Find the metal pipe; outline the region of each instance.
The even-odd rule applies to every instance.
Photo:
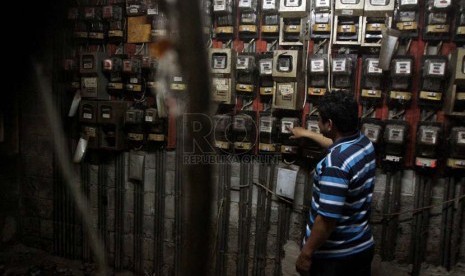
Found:
[[[418,276],[419,272],[419,265],[418,261],[419,253],[419,243],[421,223],[421,217],[418,212],[413,215],[412,231],[410,251],[410,260],[413,265],[412,270],[412,276]],[[416,184],[415,193],[415,198],[414,209],[418,209],[419,207],[423,205],[423,179],[421,175],[418,175],[418,179]]]
[[[394,176],[393,195],[392,194],[391,208],[390,213],[397,213],[400,211],[401,193],[401,189],[402,171],[398,171]],[[393,215],[390,221],[390,236],[388,239],[390,242],[389,250],[387,258],[389,260],[395,259],[395,250],[397,242],[397,230],[399,223],[399,215]]]
[[[463,215],[465,207],[465,200],[463,197],[465,194],[465,177],[460,177],[462,178],[456,177],[454,185],[458,185],[457,190],[457,197],[461,199],[456,201],[456,208],[454,216],[453,230],[451,240],[451,250],[450,265],[451,267],[456,265],[459,257],[460,241],[462,234],[462,229]]]
[[[261,267],[260,275],[265,275],[266,268],[266,264],[267,248],[268,234],[267,234],[270,228],[271,211],[272,199],[272,195],[271,193],[267,191],[266,202],[266,210],[264,227],[266,232],[265,237],[263,242],[264,244],[263,253],[262,260],[263,258],[263,263]],[[274,187],[275,169],[275,165],[273,162],[269,167],[269,175],[266,187],[271,191]]]
[[[454,203],[450,201],[447,205],[447,211],[445,239],[446,244],[445,251],[444,266],[448,271],[450,268],[451,245],[452,232],[453,220],[454,207]],[[447,200],[452,200],[455,196],[455,183],[449,177],[449,180],[447,184],[448,188],[448,196]]]
[[[257,191],[257,196],[256,219],[256,231],[254,248],[253,269],[253,276],[259,276],[259,268],[261,260],[260,258],[261,252],[263,245],[263,239],[265,234],[263,224],[264,220],[264,216],[265,200],[266,193],[261,187]],[[265,163],[261,162],[259,164],[259,171],[258,180],[261,185],[264,185],[266,181],[266,170]]]
[[[182,253],[183,249],[182,242],[183,244],[183,229],[182,224],[184,217],[182,211],[183,206],[182,197],[182,189],[184,181],[183,174],[184,167],[182,162],[182,158],[183,138],[181,134],[183,131],[183,121],[180,117],[176,121],[176,126],[178,135],[176,137],[176,146],[177,150],[175,156],[175,171],[176,169],[175,178],[175,255],[174,262],[175,276],[179,276],[183,275],[183,257]],[[193,238],[194,237],[190,237],[189,240]]]
[[[383,222],[382,226],[381,243],[381,254],[382,260],[387,260],[387,258],[388,252],[387,254],[388,249],[387,249],[389,241],[387,241],[389,235],[388,228],[389,224],[389,220],[390,218],[388,217],[390,205],[391,182],[391,172],[389,171],[387,172],[386,173],[386,180],[384,197],[383,202]]]
[[[439,249],[440,257],[440,262],[443,267],[446,267],[446,252],[448,245],[448,243],[446,237],[448,213],[449,209],[444,203],[441,207],[442,207],[441,227],[440,234],[440,251]],[[447,182],[443,190],[443,200],[444,202],[448,200],[449,196],[450,182],[451,181],[450,177],[446,179]]]

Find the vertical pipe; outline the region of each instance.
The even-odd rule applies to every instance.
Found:
[[[264,246],[263,251],[263,258],[262,265],[260,273],[261,276],[265,276],[266,264],[267,250],[268,234],[267,234],[270,228],[271,209],[272,201],[272,195],[271,193],[267,191],[266,201],[265,218],[265,224],[264,222],[265,228],[265,237],[263,242]],[[269,167],[269,175],[267,183],[267,187],[269,190],[273,190],[274,186],[275,170],[275,165],[273,162]]]
[[[181,133],[183,133],[183,122],[182,118],[178,118],[176,122],[176,127],[178,135],[176,136],[176,140],[177,148],[175,156],[175,171],[176,169],[175,178],[175,257],[174,262],[175,276],[182,276],[182,262],[183,252],[182,241],[183,243],[182,234],[183,229],[182,224],[183,220],[182,211],[183,206],[182,203],[182,197],[183,175],[182,173],[184,168],[183,166],[182,159],[183,154],[182,150],[183,140]]]
[[[246,275],[244,269],[245,255],[243,246],[243,242],[245,238],[245,232],[244,234],[245,226],[245,208],[246,194],[247,196],[246,189],[246,173],[245,164],[241,162],[240,165],[240,179],[239,188],[240,192],[239,199],[239,212],[238,216],[239,220],[238,227],[238,262],[236,274],[238,276]]]
[[[451,239],[452,241],[450,263],[451,266],[455,266],[457,263],[459,255],[460,241],[462,229],[463,214],[465,207],[465,199],[462,197],[465,196],[465,177],[458,177],[454,179],[455,185],[458,185],[457,197],[461,199],[456,201],[457,207],[455,211],[454,217],[453,230]],[[464,237],[461,238],[464,239]]]
[[[386,260],[388,252],[387,254],[388,249],[387,249],[389,241],[387,240],[389,234],[388,229],[390,218],[391,217],[388,217],[390,205],[391,181],[391,172],[389,171],[387,172],[386,173],[386,178],[385,191],[383,201],[383,218],[381,246],[381,254],[382,260]]]
[[[89,165],[86,161],[81,164],[81,185],[83,196],[88,202],[89,200],[89,188],[90,180],[89,169]],[[90,260],[90,250],[88,238],[87,233],[85,233],[84,223],[82,221],[82,216],[81,218],[81,226],[82,248],[82,257],[85,262],[91,261]]]
[[[413,220],[412,231],[411,242],[411,246],[410,250],[411,254],[410,258],[413,265],[412,270],[412,276],[418,276],[419,272],[419,244],[421,224],[421,212],[415,212]],[[421,175],[418,175],[418,179],[416,183],[415,194],[415,200],[414,209],[417,209],[421,206],[423,206],[423,191],[424,187],[423,178]]]
[[[395,213],[397,215],[393,215],[390,222],[391,222],[390,227],[391,228],[390,233],[390,237],[388,238],[390,246],[389,254],[387,260],[395,260],[395,252],[397,241],[397,230],[399,223],[399,215],[397,214],[400,210],[401,193],[401,189],[402,171],[397,171],[394,177],[394,182],[392,199],[391,208],[391,213]]]
[[[453,224],[454,202],[451,202],[447,203],[447,211],[446,226],[445,239],[446,245],[445,250],[444,267],[448,270],[450,269],[451,245],[452,230]],[[448,195],[447,200],[452,200],[455,196],[455,185],[454,181],[450,178],[449,177],[447,185]]]
[[[160,155],[160,150],[157,150],[155,154],[155,172],[154,181],[155,185],[154,200],[154,228],[153,226],[154,231],[153,233],[154,237],[153,258],[153,274],[158,275],[158,270],[160,265],[159,262],[159,253],[158,251],[162,249],[159,245],[160,236],[159,227],[161,218],[160,215],[160,200],[161,202],[160,186],[163,184],[159,182],[159,175],[162,171],[160,169],[160,161],[159,163]]]
[[[256,231],[254,248],[253,269],[253,276],[259,276],[259,267],[261,263],[261,252],[263,244],[264,234],[265,236],[264,229],[264,215],[265,199],[266,191],[264,191],[262,187],[258,187],[257,194],[256,220]],[[259,171],[258,180],[260,185],[265,185],[266,179],[266,170],[265,163],[261,162],[259,164]]]
[[[443,267],[446,267],[446,259],[448,243],[446,238],[447,226],[447,220],[448,216],[447,214],[449,210],[449,209],[446,203],[441,206],[442,208],[441,224],[440,239],[440,262]],[[444,202],[448,200],[449,196],[450,182],[451,181],[450,177],[446,179],[446,185],[444,186],[443,193],[443,200]]]

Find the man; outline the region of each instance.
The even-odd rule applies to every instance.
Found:
[[[317,164],[314,175],[314,183],[311,208],[304,243],[296,263],[296,269],[302,275],[323,276],[355,275],[360,276],[371,275],[371,263],[374,251],[374,245],[372,233],[369,225],[370,211],[375,178],[376,165],[374,148],[370,140],[358,131],[358,106],[352,95],[347,92],[335,92],[324,94],[319,105],[319,126],[322,136],[299,127],[291,129],[294,138],[306,137],[317,141],[320,145],[328,147],[328,152],[325,158]]]

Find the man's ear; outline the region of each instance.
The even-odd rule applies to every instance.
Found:
[[[330,132],[333,128],[334,127],[333,122],[331,119],[328,119],[328,129]]]

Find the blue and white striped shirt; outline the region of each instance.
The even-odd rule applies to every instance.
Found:
[[[315,170],[312,203],[309,216],[309,223],[306,230],[306,240],[311,234],[311,230],[317,215],[337,220],[336,227],[326,242],[312,255],[317,258],[343,258],[363,251],[373,246],[373,238],[370,226],[368,223],[375,180],[376,160],[374,148],[370,140],[360,133],[339,140],[330,147],[328,155],[318,163]]]

